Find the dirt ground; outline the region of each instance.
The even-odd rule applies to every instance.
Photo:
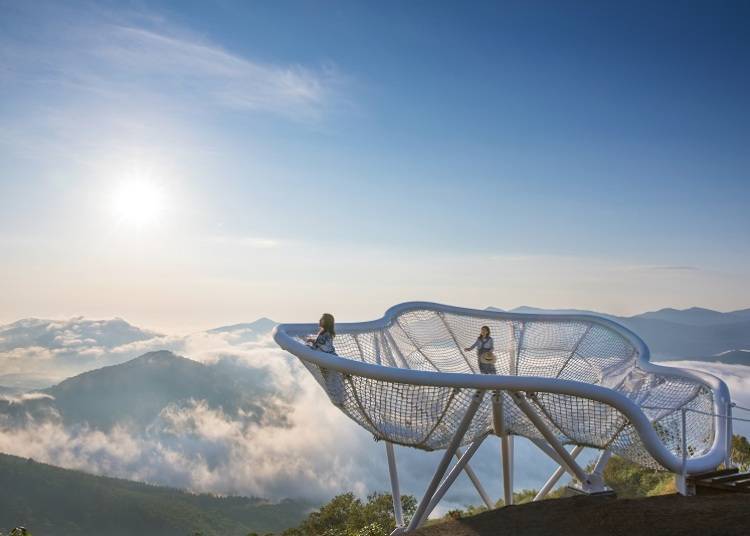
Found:
[[[624,535],[647,534],[651,536],[674,535],[737,535],[750,536],[750,495],[738,493],[689,497],[670,495],[638,499],[621,499],[599,496],[584,496],[531,503],[499,509],[469,517],[421,528],[412,534],[423,536],[471,536],[510,535],[525,536],[548,535]]]

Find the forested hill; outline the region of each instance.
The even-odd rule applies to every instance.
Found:
[[[25,526],[36,536],[89,536],[93,534],[112,536],[131,536],[141,534],[158,534],[162,536],[187,536],[198,532],[205,536],[245,536],[249,533],[279,532],[284,529],[299,524],[312,505],[290,500],[274,503],[255,498],[239,497],[222,498],[204,494],[198,495],[170,488],[154,486],[120,479],[96,476],[77,471],[68,470],[14,456],[0,454],[0,532],[19,525]]]

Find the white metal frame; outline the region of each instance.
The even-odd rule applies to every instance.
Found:
[[[562,466],[549,479],[550,489],[565,471],[574,475],[587,492],[601,489],[601,471],[608,455],[603,453],[594,473],[588,474],[574,461],[580,450],[567,451],[526,399],[540,392],[577,396],[607,404],[622,413],[637,432],[646,450],[660,465],[681,477],[714,469],[727,459],[731,426],[727,417],[730,413],[730,396],[726,384],[714,376],[700,371],[656,365],[649,361],[650,352],[644,342],[633,332],[611,320],[593,315],[569,314],[525,314],[476,310],[425,302],[410,302],[391,307],[381,319],[369,322],[337,324],[338,333],[352,333],[388,328],[403,313],[414,310],[429,310],[466,316],[504,320],[558,322],[580,321],[602,326],[621,335],[637,350],[637,365],[642,371],[686,379],[703,384],[713,392],[714,438],[710,449],[702,455],[689,459],[674,454],[665,447],[642,409],[632,400],[620,392],[599,385],[556,378],[509,375],[488,375],[438,372],[399,368],[361,362],[317,351],[301,343],[297,338],[314,332],[317,326],[310,324],[281,324],[274,329],[273,336],[277,344],[300,359],[326,369],[377,380],[415,385],[475,389],[477,393],[444,455],[408,527],[410,531],[423,522],[461,470],[471,472],[467,462],[479,446],[471,448],[462,456],[457,451],[484,394],[492,393],[494,432],[501,437],[505,504],[512,504],[512,436],[504,430],[502,414],[502,392],[506,392],[547,441],[534,442]],[[397,522],[402,525],[397,475],[392,445],[386,444],[387,448]],[[444,481],[443,478],[454,455],[460,456],[455,468]],[[477,485],[478,480],[474,474],[473,482]]]

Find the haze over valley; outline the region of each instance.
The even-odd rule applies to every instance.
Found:
[[[261,497],[275,501],[289,498],[318,503],[351,488],[363,494],[389,487],[382,447],[329,403],[322,390],[297,360],[277,347],[269,336],[275,322],[266,318],[175,337],[132,325],[121,319],[96,321],[76,318],[64,321],[28,319],[0,327],[0,375],[5,383],[0,399],[0,451],[70,468],[203,492]],[[695,308],[681,311],[668,309],[627,317],[611,317],[643,335],[658,360],[706,370],[727,380],[737,403],[750,405],[750,333],[746,310],[724,313]],[[539,487],[555,465],[538,455],[531,443],[518,439],[516,485],[521,488]],[[405,492],[419,493],[436,457],[398,447]],[[477,500],[469,482],[461,479],[448,495],[445,508],[469,504]],[[476,463],[499,471],[496,443],[490,439],[477,455]],[[487,487],[495,493],[500,493],[500,479],[488,479]],[[516,312],[540,312],[544,309],[521,307]],[[685,340],[696,342],[687,354]]]

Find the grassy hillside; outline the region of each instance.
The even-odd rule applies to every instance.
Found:
[[[0,454],[0,532],[22,524],[36,536],[89,536],[93,534],[112,536],[131,536],[137,534],[158,534],[162,536],[187,536],[198,532],[205,536],[245,536],[251,532],[279,532],[301,522],[311,505],[295,501],[283,501],[274,505],[259,499],[240,497],[221,498],[209,495],[195,495],[174,489],[149,485],[130,481],[90,475],[82,472],[63,469],[13,456]]]

